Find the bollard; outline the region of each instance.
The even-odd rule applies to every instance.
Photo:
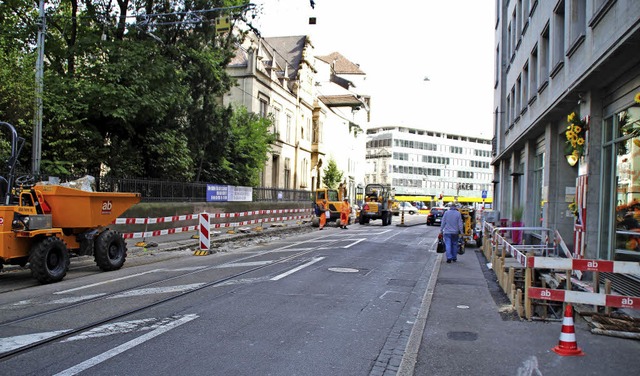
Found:
[[[209,213],[204,212],[199,215],[199,225],[200,241],[200,245],[199,249],[195,251],[194,255],[198,256],[202,256],[210,254],[210,230]]]

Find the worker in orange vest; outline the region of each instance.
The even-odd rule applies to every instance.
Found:
[[[341,209],[340,218],[341,224],[341,228],[343,229],[347,229],[347,225],[349,221],[349,218],[351,211],[348,198],[344,198]]]
[[[321,203],[318,205],[320,213],[319,220],[319,230],[323,230],[324,226],[325,226],[327,218],[326,217],[326,211],[328,210],[327,203],[326,199],[323,199]]]

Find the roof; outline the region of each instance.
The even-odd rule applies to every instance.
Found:
[[[332,65],[335,74],[346,74],[365,75],[366,73],[360,69],[359,65],[352,62],[336,51],[332,53],[324,56],[316,56],[316,58],[325,62],[328,64]]]
[[[273,64],[283,67],[287,67],[288,78],[291,80],[296,80],[302,58],[304,48],[307,42],[307,37],[303,35],[301,36],[269,37],[264,39],[266,45],[276,51],[274,58],[277,64]]]

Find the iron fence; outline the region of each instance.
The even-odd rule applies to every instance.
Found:
[[[148,179],[118,178],[101,178],[96,180],[96,190],[100,191],[123,192],[137,192],[141,194],[142,198],[142,202],[206,202],[207,192],[207,183],[191,183]],[[253,201],[258,202],[309,202],[312,197],[311,191],[275,188],[253,187]]]

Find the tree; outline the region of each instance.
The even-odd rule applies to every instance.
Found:
[[[335,159],[329,159],[327,167],[324,170],[324,174],[322,180],[323,184],[327,187],[333,189],[337,188],[338,184],[342,181],[343,177],[343,172],[339,171],[336,164]]]
[[[225,69],[233,54],[239,35],[228,33],[221,36],[215,33],[215,19],[224,13],[236,21],[242,19],[249,6],[247,0],[180,0],[169,2],[162,0],[129,0],[105,1],[52,0],[47,2],[46,13],[47,32],[45,50],[42,170],[43,174],[108,174],[115,177],[146,177],[188,181],[202,179],[212,181],[249,182],[258,180],[255,170],[263,167],[264,161],[256,156],[271,142],[263,122],[221,106],[219,100],[234,84]],[[35,37],[38,26],[38,13],[32,0],[6,0],[0,4],[0,120],[12,122],[26,141],[24,151],[32,149],[31,141],[35,80]],[[251,145],[240,140],[242,131],[251,137]],[[22,155],[23,164],[30,166],[30,152]],[[258,144],[254,152],[248,149]]]

